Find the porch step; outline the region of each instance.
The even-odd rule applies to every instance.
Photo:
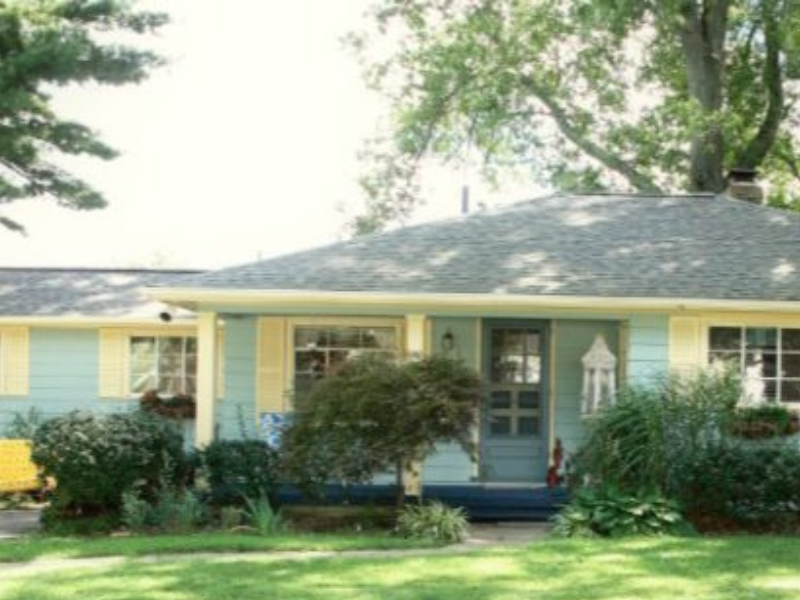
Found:
[[[567,489],[526,486],[496,486],[476,484],[438,484],[423,486],[423,497],[427,500],[437,500],[450,506],[464,508],[471,520],[478,521],[522,521],[539,522],[549,520],[568,500]],[[323,502],[328,503],[368,504],[391,505],[394,500],[394,487],[387,485],[366,485],[345,487],[336,485],[326,486]],[[281,489],[279,496],[282,503],[287,504],[307,502],[297,490],[286,487]]]

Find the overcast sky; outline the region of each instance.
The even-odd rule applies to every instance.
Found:
[[[170,64],[138,87],[69,89],[57,93],[57,106],[64,114],[97,128],[123,155],[115,161],[75,160],[65,163],[105,193],[111,204],[105,210],[77,213],[41,200],[14,203],[7,212],[27,225],[27,238],[0,229],[0,264],[11,266],[161,266],[221,267],[318,245],[341,239],[347,211],[356,211],[359,201],[357,152],[364,140],[372,135],[386,106],[364,86],[354,59],[341,45],[341,35],[362,26],[366,0],[148,0],[147,5],[171,12],[174,22],[147,43],[170,59]],[[427,206],[417,218],[423,220],[458,214],[459,187],[468,176],[454,169],[431,177]],[[529,194],[517,182],[501,192],[491,194],[472,181],[474,194],[492,203]]]

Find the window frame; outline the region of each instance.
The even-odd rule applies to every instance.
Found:
[[[747,380],[746,373],[748,352],[747,331],[756,329],[775,330],[776,334],[775,349],[775,374],[771,377],[759,377],[758,380],[775,382],[775,398],[763,398],[757,401],[777,404],[800,408],[800,400],[783,400],[783,386],[784,382],[800,383],[800,376],[785,376],[783,367],[784,355],[800,356],[800,349],[785,351],[783,347],[783,331],[788,330],[795,330],[800,332],[800,323],[784,322],[779,323],[755,321],[737,322],[711,321],[706,323],[703,329],[703,346],[702,350],[706,366],[712,366],[712,354],[726,352],[738,355],[739,371],[745,385]],[[711,337],[713,329],[739,329],[739,348],[735,350],[729,350],[712,347]]]
[[[405,320],[400,318],[376,317],[293,317],[287,319],[286,335],[287,339],[286,350],[286,385],[290,392],[290,399],[295,390],[296,376],[296,333],[298,328],[309,327],[344,327],[373,328],[390,328],[394,330],[395,336],[395,351],[399,357],[404,354],[406,346],[405,331]],[[291,400],[288,407],[291,411]]]
[[[155,352],[156,384],[164,377],[158,372],[160,364],[159,340],[181,339],[181,349],[180,353],[181,361],[179,378],[183,381],[184,388],[188,376],[186,372],[187,342],[190,338],[195,340],[195,368],[193,377],[195,381],[195,392],[191,394],[182,393],[174,395],[186,395],[196,398],[196,389],[198,373],[197,354],[197,333],[188,331],[172,331],[159,333],[151,332],[143,333],[133,332],[125,336],[125,358],[126,362],[125,377],[125,384],[126,396],[139,397],[148,391],[139,392],[133,390],[132,346],[135,339],[145,339],[152,338],[155,342]],[[155,390],[160,394],[162,393],[156,385]]]

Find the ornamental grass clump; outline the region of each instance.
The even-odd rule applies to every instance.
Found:
[[[405,506],[398,517],[396,530],[399,535],[408,538],[429,540],[442,543],[457,543],[465,540],[468,529],[468,520],[462,507],[453,508],[437,501],[424,504],[410,504]]]

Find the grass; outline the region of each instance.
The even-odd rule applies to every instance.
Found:
[[[288,533],[284,535],[261,536],[249,534],[229,533],[199,533],[197,534],[109,537],[65,538],[42,536],[32,536],[19,539],[0,541],[0,563],[31,561],[35,559],[78,558],[112,556],[132,557],[155,554],[170,554],[214,552],[303,551],[323,551],[399,549],[432,546],[424,542],[407,540],[402,538],[377,534],[304,534]]]
[[[387,558],[341,557],[293,561],[243,555],[235,561],[194,560],[126,563],[103,567],[66,569],[55,572],[1,573],[0,600],[68,600],[90,598],[121,600],[249,600],[253,599],[332,600],[514,600],[521,598],[540,598],[544,600],[669,600],[680,597],[695,600],[786,600],[800,598],[800,539],[773,537],[732,537],[728,538],[659,538],[620,540],[548,540],[523,548],[510,548],[466,554],[445,553],[426,557]]]

